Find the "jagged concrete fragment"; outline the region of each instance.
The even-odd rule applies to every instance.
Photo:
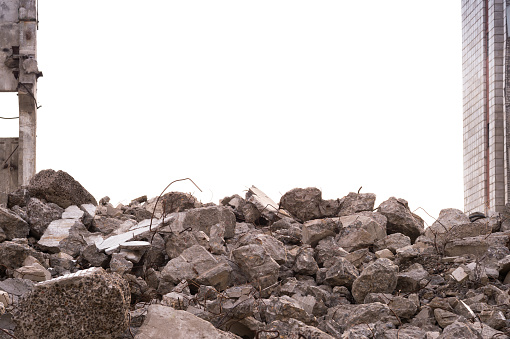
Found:
[[[210,206],[190,210],[173,214],[169,216],[170,226],[171,230],[176,233],[182,232],[186,229],[194,232],[203,231],[208,236],[210,236],[211,227],[217,224],[221,224],[225,228],[224,235],[225,238],[232,238],[235,233],[236,219],[234,213],[230,208],[223,206]]]
[[[67,338],[71,339],[86,338],[101,338],[114,337],[124,332],[129,323],[128,312],[130,301],[129,287],[125,280],[115,274],[108,274],[101,268],[93,268],[36,284],[31,292],[23,296],[15,310],[14,317],[16,324],[16,336],[28,339],[37,339],[41,338],[54,339]]]
[[[98,250],[95,244],[90,244],[83,249],[80,254],[81,258],[88,264],[91,266],[98,267],[105,265],[108,259],[108,256]]]
[[[296,258],[295,263],[293,269],[297,274],[308,275],[314,275],[318,271],[319,267],[314,258],[314,254],[313,249],[309,248],[303,248],[299,253]]]
[[[436,339],[457,339],[461,338],[466,339],[485,339],[479,332],[467,323],[462,321],[455,321],[450,324],[444,328],[443,333]]]
[[[265,219],[272,221],[275,221],[281,218],[286,217],[292,217],[282,206],[282,208],[268,196],[258,188],[252,185],[246,194],[246,201],[254,205]]]
[[[317,325],[317,322],[315,318],[311,313],[307,313],[300,305],[298,301],[290,297],[285,295],[286,296],[278,297],[272,296],[268,299],[264,300],[265,307],[263,313],[265,318],[268,323],[279,320],[280,321],[287,321],[290,319],[295,319],[303,322],[309,325]]]
[[[15,238],[24,238],[28,236],[29,232],[29,226],[27,222],[17,215],[8,209],[0,206],[0,227],[5,235],[7,240],[11,240]]]
[[[68,237],[70,228],[78,221],[71,219],[60,219],[52,222],[50,224],[41,238],[38,243],[40,246],[53,249],[53,251],[58,252],[58,246],[60,241]]]
[[[12,304],[12,300],[8,293],[4,291],[0,290],[0,302],[4,304],[4,305],[8,305]]]
[[[377,258],[381,258],[394,259],[394,254],[390,251],[392,250],[386,249],[382,249],[384,250],[376,251],[375,254]]]
[[[0,282],[0,291],[3,291],[7,293],[11,299],[12,304],[17,304],[22,295],[26,294],[33,289],[35,283],[30,280],[15,278],[9,278]]]
[[[349,328],[359,324],[369,324],[379,321],[396,325],[400,323],[387,305],[377,302],[367,304],[353,304],[341,305],[334,307],[328,309],[326,320],[334,320],[343,332],[344,331]]]
[[[85,212],[75,205],[71,205],[66,208],[62,214],[62,219],[74,219],[78,220],[82,218],[83,217]]]
[[[295,188],[283,195],[280,200],[280,207],[286,210],[298,219],[303,222],[314,219],[319,219],[323,217],[323,214],[321,210],[322,192],[316,188],[310,187],[308,188]]]
[[[454,313],[440,308],[436,308],[434,311],[434,315],[437,322],[440,327],[444,328],[452,324],[457,321],[465,322],[466,320],[465,318]]]
[[[280,266],[271,257],[263,247],[259,245],[252,244],[237,248],[232,253],[236,262],[242,270],[249,278],[257,289],[259,287],[263,289],[268,287],[277,282],[278,277],[278,273]]]
[[[444,248],[445,255],[450,256],[459,256],[463,255],[472,254],[476,256],[481,256],[486,253],[489,247],[489,243],[487,242],[486,237],[473,237],[461,239],[458,239],[448,242]]]
[[[376,195],[372,193],[357,193],[351,192],[340,200],[340,211],[338,212],[338,216],[346,216],[361,212],[368,211],[370,212],[374,210],[374,204],[376,199]]]
[[[119,253],[113,253],[111,256],[110,265],[110,269],[114,272],[120,274],[122,274],[131,270],[133,266],[133,263],[127,260],[126,260],[125,256]]]
[[[92,225],[94,230],[100,232],[104,235],[109,235],[116,230],[120,228],[123,223],[123,221],[117,218],[105,216],[97,215],[93,218],[92,223]]]
[[[30,181],[28,188],[30,196],[45,200],[56,204],[63,208],[66,208],[71,205],[79,205],[89,203],[97,206],[97,202],[95,199],[82,185],[66,172],[62,171],[56,171],[49,169],[38,172]]]
[[[199,245],[195,245],[185,250],[184,250],[180,256],[169,261],[161,273],[163,280],[176,284],[183,280],[194,280],[201,284],[213,286],[218,290],[222,290],[226,289],[229,282],[230,276],[232,269],[228,264],[218,260],[210,253],[206,249]]]
[[[249,232],[243,235],[237,242],[237,247],[253,244],[257,245],[261,245],[267,252],[278,264],[282,264],[288,260],[288,252],[286,248],[283,243],[271,236],[266,234],[262,234],[253,232]]]
[[[61,242],[69,238],[71,229],[75,226],[84,225],[81,222],[75,219],[60,219],[51,222],[47,228],[43,235],[38,242],[38,245],[42,248],[52,253],[56,253],[60,251],[62,246]]]
[[[346,286],[350,288],[355,280],[359,277],[359,273],[355,266],[350,263],[346,258],[339,257],[335,263],[327,269],[325,279],[325,283],[331,286]]]
[[[350,252],[363,248],[366,248],[374,245],[374,243],[385,238],[386,236],[386,229],[383,227],[373,219],[367,216],[354,214],[352,215],[340,217],[340,221],[343,227],[339,231],[339,233],[335,240],[341,247]]]
[[[309,244],[314,248],[319,242],[319,241],[329,236],[334,236],[343,228],[342,223],[339,218],[328,218],[322,219],[311,220],[304,223],[302,229],[302,242],[305,244]]]
[[[278,332],[281,338],[292,338],[298,332],[302,337],[306,338],[321,339],[335,339],[332,336],[320,330],[315,327],[307,325],[301,321],[291,318],[287,320],[283,321],[278,320],[274,321],[267,325],[264,329],[268,333],[273,333]]]
[[[387,249],[391,251],[395,254],[397,249],[405,247],[411,245],[411,239],[407,236],[401,233],[395,233],[387,235],[384,239],[378,240],[375,244],[375,249]]]
[[[339,246],[333,237],[329,237],[320,241],[315,248],[315,257],[318,264],[327,267],[331,266],[335,262],[338,257],[344,257],[349,254],[349,253]]]
[[[49,271],[44,268],[38,260],[31,256],[29,256],[23,261],[23,266],[15,269],[13,275],[14,278],[25,279],[37,282],[43,281],[51,279],[51,275]]]
[[[387,234],[396,233],[401,233],[410,237],[413,242],[424,232],[424,221],[418,216],[410,211],[407,200],[392,197],[385,201],[378,207],[378,211],[382,214],[387,217]]]
[[[0,244],[0,263],[2,268],[14,269],[23,266],[24,262],[28,256],[32,256],[36,258],[39,262],[43,263],[45,259],[42,253],[36,251],[32,248],[25,244],[14,242],[9,241],[5,241]]]
[[[55,220],[61,219],[63,209],[57,205],[52,203],[46,204],[36,198],[30,198],[27,205],[26,210],[27,210],[28,222],[30,226],[30,234],[36,238],[40,238],[50,223]]]
[[[392,293],[397,285],[398,272],[398,268],[390,259],[378,259],[370,264],[363,270],[358,278],[352,283],[352,293],[357,303],[363,303],[366,295],[369,293]]]
[[[419,283],[429,277],[429,273],[425,270],[421,264],[415,263],[407,268],[407,269],[403,271],[398,273],[397,285],[396,289],[402,292],[417,292],[421,287]]]
[[[469,276],[462,267],[458,267],[458,268],[454,270],[451,274],[451,275],[456,281],[461,282],[462,282],[468,278]]]
[[[240,337],[230,333],[224,332],[216,328],[210,323],[186,311],[176,310],[171,307],[160,305],[150,305],[148,309],[146,318],[134,339],[159,338],[188,339],[190,338],[213,339],[240,339]]]

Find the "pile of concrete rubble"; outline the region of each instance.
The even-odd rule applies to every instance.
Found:
[[[277,204],[254,186],[243,197],[236,195],[222,199],[219,204],[203,204],[190,194],[169,191],[158,199],[137,198],[128,205],[113,206],[106,197],[98,201],[66,172],[46,170],[38,173],[27,187],[10,195],[8,206],[0,206],[0,338],[276,338],[423,338],[508,338],[510,331],[510,258],[510,214],[504,213],[486,217],[480,213],[468,216],[456,209],[443,209],[435,223],[425,229],[422,219],[411,211],[404,199],[390,198],[374,209],[375,195],[370,193],[350,193],[341,199],[324,200],[317,188],[297,188],[287,192]]]

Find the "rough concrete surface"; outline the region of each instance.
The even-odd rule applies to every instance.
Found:
[[[0,223],[0,319],[0,338],[192,338],[426,338],[507,338],[510,331],[510,233],[501,224],[504,218],[497,214],[471,222],[461,211],[445,208],[428,232],[420,218],[413,214],[406,199],[390,198],[374,209],[375,193],[351,193],[336,199],[324,200],[316,188],[295,189],[285,194],[279,206],[260,190],[253,186],[245,196],[235,195],[222,199],[219,204],[204,204],[188,193],[168,192],[160,206],[156,198],[139,197],[128,204],[113,206],[106,196],[97,204],[89,193],[67,173],[48,170],[36,176],[32,190],[13,192],[9,207],[1,207],[4,223]]]

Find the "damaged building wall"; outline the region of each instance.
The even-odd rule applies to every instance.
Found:
[[[1,169],[0,194],[0,203],[6,199],[6,194],[21,186],[26,186],[31,178],[35,173],[36,165],[36,144],[37,78],[42,75],[37,66],[36,56],[37,6],[36,0],[0,0],[0,92],[17,92],[19,103],[19,137],[11,140],[1,139],[5,142],[0,143],[0,154],[5,155],[3,162],[14,151],[10,157],[9,161],[11,165]],[[10,147],[14,144],[18,145],[15,150]],[[16,164],[11,163],[16,159]],[[3,178],[8,175],[8,180]]]

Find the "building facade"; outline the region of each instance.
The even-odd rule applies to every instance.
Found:
[[[507,12],[510,8],[510,0],[462,0],[463,96],[463,118],[464,194],[464,206],[466,212],[474,212],[503,211],[510,192],[508,177],[508,140],[510,128],[510,97],[504,90],[510,82],[508,68],[510,61],[510,51],[507,38],[508,34]]]

